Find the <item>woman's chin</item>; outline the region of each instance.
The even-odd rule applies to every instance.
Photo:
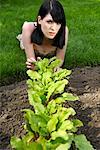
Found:
[[[52,35],[48,36],[48,39],[54,39],[55,37],[55,35]]]

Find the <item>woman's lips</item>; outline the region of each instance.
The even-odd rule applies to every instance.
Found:
[[[55,33],[53,32],[49,32],[50,35],[55,35]]]

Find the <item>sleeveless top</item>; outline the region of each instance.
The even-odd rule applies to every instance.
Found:
[[[35,56],[37,57],[41,57],[43,59],[44,58],[48,58],[48,59],[52,57],[56,56],[57,47],[56,50],[47,54],[43,54],[39,52],[39,51],[34,49]]]

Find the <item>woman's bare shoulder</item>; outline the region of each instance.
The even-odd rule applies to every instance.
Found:
[[[23,31],[25,28],[25,30],[29,30],[32,31],[36,28],[37,24],[37,22],[29,22],[25,21],[22,27]]]

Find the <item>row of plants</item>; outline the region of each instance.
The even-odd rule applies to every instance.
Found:
[[[54,57],[50,59],[45,58],[36,62],[35,63],[36,69],[35,71],[29,70],[27,72],[28,76],[31,78],[27,80],[28,88],[28,96],[29,102],[33,107],[33,109],[27,109],[21,110],[24,112],[24,116],[26,121],[24,127],[26,131],[26,134],[21,138],[13,136],[10,142],[13,149],[20,150],[93,150],[93,146],[90,143],[86,138],[84,134],[77,134],[78,128],[82,126],[83,126],[83,124],[80,120],[75,117],[76,112],[73,108],[69,106],[65,107],[64,104],[67,101],[75,101],[79,99],[78,96],[73,95],[72,93],[66,92],[65,93],[65,88],[68,83],[69,76],[72,72],[69,70],[60,68],[55,72],[55,68],[59,68],[58,67],[60,63],[60,60],[55,57]]]

